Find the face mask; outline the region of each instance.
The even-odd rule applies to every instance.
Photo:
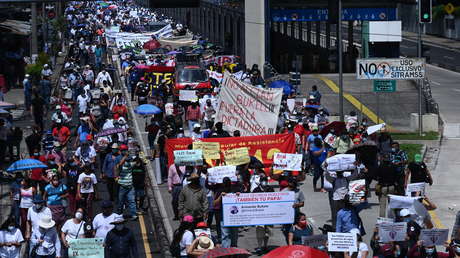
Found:
[[[393,151],[391,152],[396,152],[396,149],[394,148],[390,149]]]
[[[305,228],[307,225],[306,221],[304,219],[303,221],[299,221],[298,225],[302,228]]]
[[[83,217],[83,214],[80,212],[76,212],[75,214],[75,218],[79,219],[80,221]]]
[[[39,156],[41,154],[37,153],[34,153],[34,156]]]
[[[8,230],[11,231],[12,231],[16,228],[13,226],[8,226]]]
[[[124,226],[123,224],[117,224],[116,226],[115,224],[115,228],[118,232],[119,231],[123,230]]]
[[[403,218],[403,222],[407,222],[411,221],[411,218]]]
[[[428,255],[432,255],[434,252],[434,248],[426,248],[425,250]]]
[[[43,204],[36,204],[34,205],[36,210],[41,210],[43,206]]]
[[[118,150],[114,149],[116,150],[112,150],[112,152],[113,154],[117,154],[118,152]]]

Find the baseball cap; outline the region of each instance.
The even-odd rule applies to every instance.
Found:
[[[182,220],[184,222],[194,223],[193,222],[194,219],[193,216],[189,215],[185,215]]]

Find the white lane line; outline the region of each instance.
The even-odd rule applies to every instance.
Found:
[[[431,81],[432,83],[439,86],[440,85],[442,84],[440,83],[435,81]]]

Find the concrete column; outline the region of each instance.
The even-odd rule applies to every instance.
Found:
[[[320,21],[316,21],[315,29],[316,31],[316,43],[315,43],[317,47],[320,47],[320,33],[321,31],[320,27],[321,23]]]
[[[38,54],[38,48],[37,29],[37,4],[38,3],[35,2],[31,3],[31,55]]]
[[[245,42],[245,24],[244,19],[239,19],[238,23],[239,29],[240,27],[239,39],[240,43],[239,45],[240,47],[239,52],[239,56],[240,56],[242,61],[246,60],[245,58],[246,54],[245,49],[246,49]]]
[[[219,30],[220,44],[222,47],[225,46],[225,36],[224,38],[225,32],[225,26],[226,14],[224,13],[225,14],[221,14],[219,18]]]
[[[307,22],[307,40],[306,38],[307,43],[309,43],[310,45],[311,41],[311,29],[312,25],[311,27],[311,22]]]
[[[245,62],[249,67],[256,63],[262,69],[265,62],[265,0],[252,0],[248,1],[245,1]]]
[[[233,31],[233,38],[232,36],[233,42],[233,53],[235,53],[235,55],[238,51],[238,25],[236,19],[231,19]]]

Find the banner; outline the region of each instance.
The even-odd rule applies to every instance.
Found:
[[[448,234],[449,230],[447,229],[422,229],[421,231],[419,240],[423,240],[423,246],[427,246],[444,245],[444,244],[448,239]]]
[[[230,149],[225,151],[224,154],[224,158],[226,165],[236,165],[234,166],[246,164],[250,162],[250,159],[248,149],[245,147],[240,147],[242,148]]]
[[[202,150],[176,150],[178,151],[174,151],[174,163],[179,166],[191,166],[202,165],[203,163],[202,154]]]
[[[173,30],[171,24],[168,24],[161,29],[153,33],[154,36],[158,38],[167,38],[172,36],[173,34]]]
[[[273,169],[276,170],[299,171],[300,171],[302,162],[303,155],[301,154],[278,153],[277,153],[276,153],[274,157],[273,165]]]
[[[163,79],[164,80],[166,84],[171,85],[174,76],[174,72],[175,68],[174,67],[162,66],[154,66],[152,65],[145,71],[143,76],[144,78],[144,82],[148,84],[158,85],[162,83]]]
[[[314,235],[303,237],[302,238],[302,243],[303,245],[315,248],[315,247],[324,246],[326,245],[327,237],[326,235],[321,234],[319,235]]]
[[[194,141],[193,144],[193,149],[201,149],[203,153],[204,158],[207,159],[220,159],[220,144],[217,142],[210,142]]]
[[[406,190],[406,196],[412,197],[412,193],[415,193],[420,192],[422,197],[423,196],[425,195],[425,183],[423,182],[421,183],[412,183],[407,185]]]
[[[104,258],[104,245],[103,247],[104,239],[102,238],[84,238],[80,239],[69,239],[69,245],[68,254],[69,258]]]
[[[293,191],[285,191],[281,192],[251,193],[238,194],[227,194],[222,199],[223,218],[224,226],[228,227],[239,226],[271,225],[278,224],[292,224],[294,221],[294,208],[292,207],[294,203],[295,195]]]
[[[328,252],[357,252],[357,235],[354,233],[342,233],[328,232]]]
[[[361,198],[365,196],[365,189],[366,191],[365,183],[365,179],[362,179],[358,180],[350,181],[349,186],[349,193],[350,201],[353,202],[360,202]]]
[[[384,243],[396,241],[405,241],[405,238],[407,234],[407,223],[405,222],[399,222],[397,223],[381,223],[378,228],[379,228],[379,241],[383,242]]]
[[[192,102],[193,101],[197,101],[198,99],[197,95],[195,90],[180,90],[179,93],[179,100],[182,101],[188,101]]]
[[[228,177],[232,180],[231,181],[235,182],[237,181],[236,172],[236,166],[230,165],[226,166],[219,166],[207,169],[208,173],[207,178],[209,183],[222,183],[223,179],[223,178]]]
[[[274,134],[276,130],[283,89],[261,89],[245,83],[236,79],[227,72],[225,72],[223,81],[219,96],[219,101],[216,115],[215,122],[222,122],[225,129],[231,132],[239,130],[243,136],[266,135]]]
[[[380,80],[384,79],[389,80],[404,80],[421,79],[425,78],[425,58],[392,58],[394,59],[386,58],[367,58],[365,59],[356,59],[356,71],[357,79],[363,79]]]
[[[280,152],[287,153],[295,153],[295,139],[294,134],[278,134],[276,135],[253,136],[243,137],[210,138],[199,139],[202,142],[219,142],[221,151],[239,147],[247,147],[250,156],[253,156],[259,160],[262,161],[265,167],[269,167],[272,165],[274,153]],[[168,164],[171,165],[174,161],[173,156],[174,158],[173,152],[176,150],[183,150],[187,149],[189,144],[192,144],[192,138],[179,138],[177,139],[167,139],[166,144],[166,150],[168,157]]]
[[[207,70],[207,72],[209,75],[209,77],[214,79],[220,83],[222,83],[223,79],[223,74],[221,73],[219,73],[215,71]]]

